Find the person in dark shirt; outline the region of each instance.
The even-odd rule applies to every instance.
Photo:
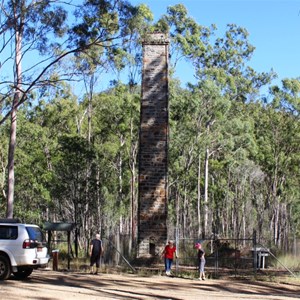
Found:
[[[196,243],[195,247],[198,251],[197,254],[198,258],[199,274],[199,280],[205,280],[205,273],[204,269],[206,261],[205,258],[205,252],[202,248],[202,245],[200,243]]]
[[[90,266],[91,268],[90,273],[93,274],[98,274],[100,265],[100,259],[103,254],[103,247],[102,242],[100,238],[100,234],[96,234],[95,239],[92,240],[90,246]],[[96,263],[96,270],[94,273],[94,266]]]

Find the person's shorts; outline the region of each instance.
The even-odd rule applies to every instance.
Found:
[[[94,255],[92,256],[91,257],[90,262],[90,266],[94,266],[92,265],[96,264],[96,267],[99,268],[100,266],[100,255]]]

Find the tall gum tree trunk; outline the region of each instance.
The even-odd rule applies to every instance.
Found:
[[[183,230],[184,236],[188,236],[188,201],[187,192],[186,181],[184,184],[184,201],[183,206],[184,204],[183,213]]]
[[[198,172],[197,189],[197,209],[198,227],[198,236],[200,236],[201,232],[201,181],[200,183],[201,177],[201,157],[199,153],[198,162]]]
[[[131,210],[131,230],[130,228],[131,236],[131,245],[132,249],[136,246],[137,242],[137,212],[138,202],[136,190],[137,174],[136,176],[137,155],[137,144],[131,142],[130,151],[130,163],[129,161],[131,175],[130,184],[130,188]],[[131,122],[131,141],[133,138],[133,128],[132,119]]]
[[[203,237],[204,239],[208,232],[208,184],[209,166],[209,150],[207,147],[205,157],[205,171],[204,169],[205,174],[205,178],[204,195],[204,224],[203,233]]]
[[[17,119],[17,105],[21,97],[21,90],[22,86],[21,75],[22,72],[21,67],[21,56],[22,34],[22,25],[18,25],[17,15],[15,12],[15,18],[16,22],[15,29],[15,93],[13,98],[13,102],[11,114],[11,119],[10,136],[8,158],[8,184],[7,201],[7,205],[6,218],[13,218],[14,198],[14,186],[15,182],[14,169],[14,161],[16,141]],[[21,20],[19,24],[22,24]]]

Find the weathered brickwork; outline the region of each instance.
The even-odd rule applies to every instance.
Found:
[[[150,257],[159,253],[164,247],[167,237],[167,228],[166,224],[167,216],[167,162],[168,140],[168,48],[169,42],[165,35],[157,33],[149,36],[143,43],[143,67],[142,90],[139,158],[139,198],[138,221],[138,257]]]

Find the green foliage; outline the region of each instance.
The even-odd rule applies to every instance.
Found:
[[[26,42],[34,41],[34,48],[45,54],[61,55],[64,51],[59,44],[65,33],[70,33],[66,45],[80,48],[80,54],[76,50],[74,79],[80,73],[87,87],[87,94],[79,98],[72,93],[71,89],[58,71],[68,72],[66,65],[60,65],[61,70],[50,68],[38,82],[40,90],[27,95],[31,103],[18,110],[18,141],[16,150],[15,215],[27,222],[42,224],[46,220],[76,222],[81,248],[96,230],[108,236],[117,232],[130,233],[133,213],[137,203],[137,182],[140,88],[137,84],[141,71],[142,53],[141,41],[146,34],[158,30],[169,34],[171,41],[170,50],[173,67],[182,56],[193,65],[197,83],[183,88],[179,80],[169,78],[169,115],[170,119],[168,224],[170,233],[176,225],[183,236],[200,236],[204,219],[207,215],[207,234],[217,233],[222,237],[250,237],[256,228],[259,241],[290,250],[292,240],[300,235],[299,169],[300,151],[299,109],[300,89],[299,79],[284,79],[281,86],[271,86],[267,103],[259,94],[260,87],[268,85],[275,76],[274,71],[259,73],[251,68],[251,58],[255,49],[249,42],[247,30],[231,23],[223,36],[219,37],[216,26],[204,27],[191,18],[183,4],[169,7],[166,13],[153,25],[154,16],[145,4],[134,7],[125,1],[86,1],[78,7],[76,24],[68,30],[65,24],[67,13],[60,7],[52,7],[48,1],[37,2],[32,11],[24,11],[27,23],[24,36]],[[0,208],[3,213],[6,205],[6,175],[9,130],[7,126],[0,126]],[[99,77],[105,70],[114,70],[118,76],[112,78],[110,88],[100,93],[93,90]],[[5,110],[12,99],[8,96],[1,99],[1,110]],[[129,85],[122,84],[120,78],[126,69]],[[52,42],[52,35],[58,39]]]

